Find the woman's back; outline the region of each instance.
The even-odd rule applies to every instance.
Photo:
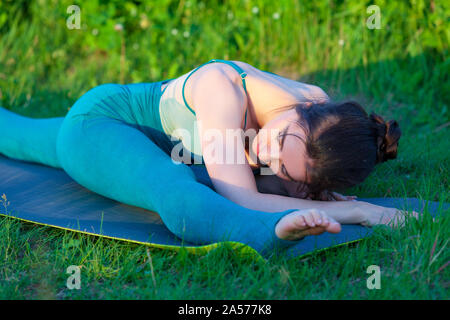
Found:
[[[244,62],[213,59],[178,77],[171,80],[162,86],[163,91],[159,107],[159,111],[162,125],[166,134],[182,141],[184,146],[195,155],[201,156],[201,149],[192,94],[192,88],[201,78],[206,79],[209,71],[218,69],[222,72],[226,73],[228,77],[237,83],[242,82],[241,86],[247,98],[244,106],[245,114],[242,121],[244,130],[250,128],[257,130],[264,124],[255,118],[255,113],[266,114],[279,107],[298,103],[319,102],[328,100],[328,96],[318,87],[291,80],[266,71],[262,71]],[[200,93],[208,98],[208,89]],[[224,82],[224,87],[228,84]]]
[[[315,102],[315,103],[330,99],[323,90],[316,86],[300,82],[280,76],[274,73],[258,69],[249,64],[239,61],[213,59],[196,68],[162,85],[163,97],[169,95],[164,91],[166,87],[176,87],[174,97],[180,105],[184,105],[183,93],[188,104],[195,112],[195,107],[192,101],[191,92],[192,86],[201,75],[212,69],[219,69],[227,74],[231,78],[235,79],[236,82],[240,82],[240,76],[236,69],[238,68],[245,72],[245,80],[247,88],[247,92],[251,99],[252,104],[256,108],[275,108],[280,105],[310,102]],[[182,93],[182,85],[191,73],[188,81],[186,81],[184,90]],[[234,71],[231,64],[233,64],[237,67]],[[212,62],[227,62],[225,63],[210,63]],[[209,93],[205,92],[206,96]],[[200,69],[204,64],[205,66]]]

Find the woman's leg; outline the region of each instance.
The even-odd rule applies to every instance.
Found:
[[[57,160],[56,151],[56,141],[59,129],[62,123],[64,118],[60,117],[43,119],[35,119],[19,115],[4,108],[0,107],[0,153],[14,159],[39,163],[58,168],[61,167]]]
[[[127,204],[137,206],[158,212],[166,226],[179,237],[189,242],[200,244],[212,243],[225,240],[242,242],[261,252],[275,247],[295,244],[296,241],[280,240],[275,234],[275,225],[283,216],[295,210],[273,213],[246,209],[228,200],[201,183],[197,182],[191,169],[186,165],[173,163],[170,157],[159,148],[142,132],[121,121],[105,117],[86,117],[79,115],[74,117],[68,116],[62,124],[57,141],[57,154],[60,162],[67,173],[80,184],[97,193]]]

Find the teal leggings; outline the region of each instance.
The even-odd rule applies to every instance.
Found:
[[[144,208],[158,213],[169,230],[186,241],[197,244],[207,244],[226,240],[244,243],[263,253],[272,250],[289,246],[298,242],[278,239],[274,231],[276,223],[285,215],[296,209],[279,212],[266,212],[247,209],[225,198],[206,185],[199,182],[189,165],[173,163],[170,154],[172,143],[162,129],[158,110],[162,84],[166,81],[125,85],[106,84],[95,87],[83,95],[72,107],[65,117],[42,119],[30,119],[0,108],[0,153],[11,158],[40,163],[62,169],[78,183],[94,192],[123,203]]]

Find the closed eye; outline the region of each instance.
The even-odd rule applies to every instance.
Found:
[[[278,140],[280,148],[280,154],[284,145],[284,141],[286,137],[289,126],[289,125],[281,132],[280,132],[277,138],[278,138]],[[290,179],[288,180],[295,181],[288,173],[284,165],[285,164],[281,164],[281,173]]]
[[[284,175],[288,177],[290,181],[296,182],[295,181],[289,174],[288,174],[286,169],[283,163],[281,166],[281,171],[283,174]]]

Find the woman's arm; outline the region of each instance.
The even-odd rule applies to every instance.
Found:
[[[305,107],[307,107],[313,104],[320,104],[325,103],[330,101],[329,97],[323,89],[315,85],[309,84],[284,77],[278,74],[272,72],[259,69],[245,62],[239,61],[240,64],[244,64],[246,69],[252,70],[256,73],[259,73],[259,76],[265,78],[269,79],[273,83],[296,96],[298,101],[304,101]]]
[[[256,185],[255,178],[245,156],[245,151],[242,139],[227,139],[227,134],[232,134],[241,129],[246,103],[246,96],[239,79],[231,79],[219,69],[212,69],[208,72],[202,73],[192,88],[191,95],[196,110],[197,118],[199,122],[199,132],[203,153],[203,157],[208,173],[217,192],[228,199],[242,206],[250,209],[268,212],[277,212],[292,209],[306,209],[315,208],[324,212],[341,223],[355,223],[372,224],[377,223],[386,215],[391,216],[395,213],[394,209],[381,207],[358,201],[341,201],[337,202],[315,201],[294,198],[272,194],[264,194],[259,192]]]
[[[401,217],[400,213],[397,209],[383,207],[360,201],[320,201],[293,197],[287,194],[280,195],[279,191],[288,193],[280,184],[268,185],[267,182],[277,182],[280,178],[273,176],[260,176],[264,181],[265,186],[257,183],[258,189],[257,193],[242,189],[234,198],[230,199],[242,206],[255,210],[270,212],[282,211],[295,208],[299,210],[315,208],[321,210],[341,224],[360,224],[370,226],[382,223],[386,223],[395,217]],[[335,200],[352,200],[350,199],[343,199],[338,196],[345,197],[340,195],[335,195]],[[234,186],[229,188],[237,190]],[[417,213],[412,213],[417,217]],[[258,175],[255,180],[258,181]]]
[[[377,218],[371,216],[376,213],[382,213],[386,208],[376,206],[360,201],[323,201],[309,200],[296,198],[274,194],[268,194],[241,189],[231,200],[244,207],[259,211],[274,212],[292,209],[298,209],[298,210],[315,208],[323,211],[329,216],[333,218],[341,224],[363,224],[365,223],[370,225],[378,223]],[[234,186],[229,188],[236,190]],[[372,213],[370,217],[367,214]]]

